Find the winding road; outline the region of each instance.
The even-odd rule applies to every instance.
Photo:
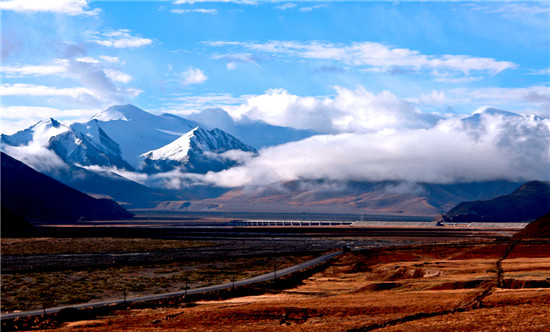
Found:
[[[330,260],[342,254],[342,250],[325,254],[314,259],[285,268],[250,278],[231,282],[216,285],[208,286],[181,291],[122,299],[98,302],[56,307],[39,310],[24,311],[9,313],[1,313],[1,320],[38,315],[55,313],[65,309],[71,309],[94,308],[112,305],[120,305],[126,303],[132,303],[145,302],[180,296],[205,293],[222,290],[268,281],[283,276],[317,265]]]

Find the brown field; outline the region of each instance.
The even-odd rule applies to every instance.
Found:
[[[15,239],[2,239],[1,311],[8,312],[19,310],[28,310],[122,298],[125,292],[130,297],[185,290],[185,286],[192,288],[238,280],[269,272],[276,267],[283,268],[309,259],[335,245],[328,241],[317,246],[302,245],[297,242],[280,242],[224,240],[205,241],[181,240],[106,238],[37,238]],[[285,246],[288,250],[278,249],[278,246]]]
[[[313,275],[300,286],[280,292],[216,301],[204,301],[188,304],[183,308],[137,309],[118,311],[113,315],[88,320],[64,323],[56,329],[64,331],[264,331],[365,331],[377,329],[385,331],[451,330],[508,331],[550,331],[550,242],[519,243],[506,257],[507,244],[468,245],[462,247],[454,245],[415,246],[398,250],[390,248],[344,254],[325,270]]]
[[[159,240],[143,238],[139,239],[133,238],[33,238],[2,238],[1,243],[1,255],[28,255],[51,254],[60,254],[69,253],[73,254],[82,253],[100,253],[117,251],[122,252],[157,251],[162,250],[212,246],[213,242],[199,241]]]

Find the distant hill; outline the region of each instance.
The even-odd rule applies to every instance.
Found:
[[[310,213],[363,214],[394,214],[424,216],[433,216],[449,209],[462,201],[487,199],[510,192],[521,184],[505,181],[492,181],[472,183],[446,184],[411,183],[392,181],[370,182],[348,181],[299,180],[280,183],[279,182],[254,188],[238,188],[230,190],[216,198],[191,202],[184,200],[158,204],[157,209],[177,209],[223,211],[272,212]]]
[[[62,223],[71,223],[82,219],[95,220],[104,220],[129,218],[134,216],[111,199],[96,199],[63,184],[45,175],[34,170],[21,162],[2,152],[1,157],[1,194],[2,208],[6,207],[14,214],[35,224],[43,222]]]
[[[548,213],[527,225],[524,229],[514,235],[512,239],[536,238],[550,238],[550,213]]]
[[[443,215],[436,218],[438,221],[449,222],[518,222],[531,221],[545,214],[550,212],[550,182],[536,181],[531,181],[522,185],[510,194],[483,201],[462,202]]]

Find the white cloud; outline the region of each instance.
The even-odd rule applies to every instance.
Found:
[[[101,64],[93,62],[83,62],[76,59],[69,59],[67,70],[65,76],[78,80],[84,87],[92,91],[97,100],[91,105],[98,106],[99,104],[116,103],[121,103],[125,102],[130,98],[134,97],[142,91],[138,89],[118,87],[114,82],[119,82],[126,83],[131,80],[131,76],[111,68],[106,68]]]
[[[60,74],[66,71],[66,61],[62,60],[58,60],[53,62],[55,63],[44,65],[13,65],[3,66],[2,69],[3,72],[6,77],[12,77],[35,76],[42,76]]]
[[[114,82],[127,83],[132,80],[132,76],[131,76],[127,74],[116,70],[110,69],[105,69],[104,71],[106,76]]]
[[[550,68],[542,68],[544,69],[533,70],[529,73],[532,75],[550,75]]]
[[[98,57],[106,62],[112,63],[116,63],[121,62],[119,58],[118,57],[103,55]]]
[[[102,56],[95,58],[87,56],[65,59],[57,59],[48,64],[38,65],[18,65],[4,66],[3,69],[6,77],[13,78],[18,78],[30,76],[41,76],[54,75],[65,78],[70,78],[78,80],[84,87],[71,89],[70,88],[58,89],[53,87],[47,88],[30,85],[13,85],[6,93],[23,95],[26,93],[21,93],[23,88],[29,93],[34,93],[34,95],[61,95],[70,96],[74,98],[78,95],[79,102],[92,103],[95,107],[99,103],[104,102],[108,103],[117,102],[122,102],[129,97],[133,96],[139,90],[117,87],[113,82],[124,83],[128,83],[133,77],[113,67],[112,63],[121,62],[117,57]]]
[[[375,42],[357,42],[349,44],[337,44],[314,41],[307,42],[285,41],[272,41],[265,43],[241,42],[227,42],[220,41],[207,44],[220,47],[226,46],[241,47],[263,53],[279,56],[289,56],[309,59],[328,60],[339,62],[346,65],[372,68],[387,72],[402,72],[428,70],[438,75],[448,75],[448,72],[457,72],[467,76],[473,73],[494,75],[504,70],[517,68],[517,64],[507,61],[499,61],[492,58],[484,58],[465,55],[424,55],[417,51],[404,48],[399,48]]]
[[[94,95],[94,91],[86,88],[81,87],[71,88],[60,88],[56,87],[39,85],[29,84],[2,84],[2,89],[0,89],[0,95],[6,96],[15,95],[38,96],[67,96],[75,98],[78,98],[84,95]]]
[[[530,111],[547,117],[550,112],[550,86],[534,86],[523,88],[509,88],[493,87],[473,89],[460,88],[448,90],[446,96],[449,103],[466,103],[487,104],[507,109],[515,109],[520,110],[525,107]]]
[[[58,120],[71,122],[86,121],[93,115],[99,113],[102,109],[59,109],[50,107],[28,106],[2,106],[2,133],[7,134],[12,134],[24,128],[26,128],[42,120],[52,117]]]
[[[547,15],[550,14],[550,7],[547,2],[540,2],[534,1],[532,2],[516,2],[518,3],[510,2],[502,3],[498,2],[485,4],[481,3],[471,3],[467,4],[470,8],[486,13],[499,13],[508,16],[516,17],[519,16]]]
[[[109,31],[101,33],[95,33],[91,35],[90,39],[91,41],[100,45],[108,47],[121,48],[134,48],[146,46],[151,44],[152,40],[147,38],[143,38],[139,36],[135,36],[131,35],[129,30],[125,29],[118,29],[120,30]]]
[[[55,172],[63,169],[67,169],[68,165],[63,161],[52,151],[42,146],[38,142],[34,142],[28,145],[16,147],[2,144],[1,146],[3,151],[12,157],[22,162],[40,172]]]
[[[441,105],[445,103],[446,101],[446,97],[444,92],[440,91],[433,90],[428,94],[422,94],[416,103],[420,104],[437,105]]]
[[[170,113],[184,116],[193,113],[199,112],[207,108],[213,108],[220,107],[227,111],[233,110],[246,101],[247,96],[235,97],[227,93],[214,93],[199,95],[195,95],[186,93],[184,94],[174,94],[167,98],[166,98],[169,102],[164,105],[161,109],[157,109],[155,113]]]
[[[263,185],[276,182],[306,179],[377,181],[392,180],[412,182],[447,183],[509,179],[514,180],[549,179],[550,157],[550,120],[533,118],[528,116],[523,117],[483,114],[475,121],[464,121],[455,118],[440,121],[435,127],[427,129],[414,129],[391,132],[358,134],[354,133],[316,136],[300,141],[261,150],[259,157],[251,158],[242,165],[220,172],[206,174],[202,181],[228,187]]]
[[[213,15],[217,14],[217,9],[172,9],[171,12],[174,13],[178,14],[195,13],[211,14]]]
[[[257,0],[177,0],[172,3],[174,4],[184,4],[205,3],[209,3],[207,2],[216,3],[227,3],[246,4],[250,4],[248,5],[256,4],[260,1]]]
[[[80,57],[75,59],[76,61],[88,63],[99,64],[100,62],[100,61],[91,57]]]
[[[276,7],[277,8],[281,10],[284,10],[293,8],[297,6],[295,3],[292,3],[289,2],[285,3]]]
[[[246,103],[231,111],[232,116],[239,118],[243,116],[257,120],[262,120],[273,125],[287,126],[300,129],[312,129],[326,133],[351,132],[375,132],[381,130],[411,128],[423,128],[430,127],[440,118],[434,115],[422,113],[412,104],[401,99],[387,91],[383,91],[378,94],[371,93],[360,86],[354,90],[335,86],[336,96],[332,97],[302,97],[293,95],[282,89],[269,90],[264,95],[248,97]]]
[[[217,55],[212,57],[215,59],[226,60],[226,65],[228,70],[233,70],[237,68],[238,64],[245,63],[251,63],[258,66],[258,62],[262,61],[263,59],[256,55],[249,53],[237,53],[235,54],[231,54]]]
[[[322,8],[327,6],[323,4],[319,4],[321,5],[308,6],[300,8],[300,11],[303,12],[309,12],[314,10],[317,9]]]
[[[9,0],[0,2],[0,10],[10,10],[23,13],[50,12],[50,13],[65,14],[73,16],[81,15],[92,16],[96,16],[102,11],[97,8],[90,11],[87,0]]]
[[[201,69],[195,68],[190,68],[182,73],[182,84],[185,85],[200,84],[205,82],[208,78]]]
[[[125,88],[110,90],[106,86],[101,86],[101,82],[96,81],[92,74],[90,77],[84,77],[82,81],[86,81],[92,88],[84,87],[58,88],[60,87],[20,83],[12,84],[2,84],[1,87],[0,95],[5,96],[48,96],[67,97],[72,99],[72,101],[84,106],[89,106],[94,107],[104,105],[105,103],[122,102],[127,98],[132,98],[137,96],[143,91],[135,88]]]

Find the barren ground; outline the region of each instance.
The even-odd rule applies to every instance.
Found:
[[[445,245],[364,251],[344,254],[325,270],[312,276],[300,286],[282,292],[217,301],[205,301],[189,304],[184,308],[162,308],[118,311],[112,316],[98,317],[94,320],[64,323],[58,330],[65,331],[273,331],[364,331],[378,329],[386,331],[421,330],[550,331],[550,242],[519,243],[506,255],[507,244],[470,245],[463,247]]]

